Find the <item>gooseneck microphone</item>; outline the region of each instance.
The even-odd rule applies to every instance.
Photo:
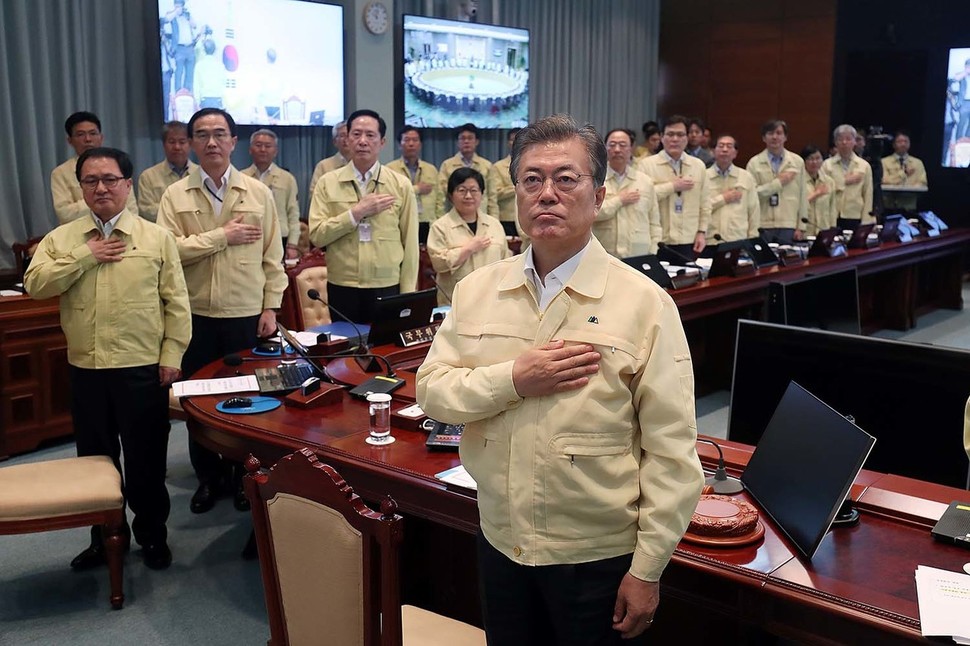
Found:
[[[391,364],[387,358],[381,355],[368,352],[353,355],[341,354],[309,355],[296,355],[291,359],[324,359],[328,360],[337,359],[343,359],[351,357],[363,357],[383,363],[385,368],[385,375],[389,377],[396,377]],[[250,361],[261,362],[270,361],[277,357],[243,357],[237,353],[232,353],[225,356],[223,359],[224,364],[231,367],[238,367],[244,362]]]
[[[356,323],[335,308],[322,298],[318,290],[312,288],[307,291],[307,296],[312,300],[322,303],[336,314],[349,323],[353,328],[358,338],[358,346],[354,349],[356,350],[364,349],[366,353],[366,344],[364,344],[364,337],[362,332]]]
[[[439,293],[443,295],[449,305],[453,304],[452,303],[452,299],[447,293],[440,285],[437,281],[435,277],[431,275],[426,275],[427,278],[432,282]]]
[[[720,494],[729,495],[739,493],[744,489],[743,484],[738,479],[728,475],[726,471],[723,453],[718,443],[701,437],[697,437],[696,441],[713,445],[716,449],[719,457],[717,467],[713,476],[709,477],[705,480],[705,484],[713,487],[715,493]]]

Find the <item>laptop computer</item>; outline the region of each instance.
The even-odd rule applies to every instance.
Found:
[[[902,241],[900,238],[899,225],[903,218],[903,215],[887,215],[884,219],[882,228],[879,235],[880,242],[893,242]]]
[[[722,276],[735,276],[739,260],[744,249],[744,245],[743,241],[735,241],[719,243],[713,253],[713,261],[707,278],[712,278]]]
[[[371,347],[400,342],[399,333],[404,331],[429,325],[433,311],[437,304],[436,288],[377,298],[374,313],[374,318],[368,334],[367,342]]]
[[[666,289],[670,289],[674,287],[673,283],[666,269],[661,263],[656,255],[642,255],[622,259],[623,262],[633,268],[650,278],[660,286]]]
[[[808,253],[809,257],[834,257],[846,255],[847,252],[844,243],[839,238],[842,234],[842,230],[837,227],[832,228],[819,231]]]
[[[309,356],[308,349],[292,334],[283,326],[277,323],[277,328],[282,340],[291,346],[296,353],[303,361],[281,363],[277,366],[265,368],[256,368],[254,372],[259,388],[260,393],[287,393],[297,389],[310,377],[326,378],[325,368]]]
[[[325,110],[319,110],[317,111],[311,111],[309,119],[309,125],[320,126],[324,126],[325,116]]]
[[[778,244],[789,245],[794,242],[794,235],[795,229],[786,227],[763,227],[759,229],[760,237],[769,243],[773,242]]]
[[[860,224],[853,232],[848,243],[848,247],[854,249],[864,249],[879,246],[880,240],[877,238],[870,240],[869,236],[873,233],[876,225],[873,223],[869,224]]]
[[[795,545],[799,552],[809,559],[815,554],[847,496],[854,481],[877,440],[792,380],[776,408],[741,477],[742,483],[763,511],[767,513]]]
[[[766,240],[762,237],[756,237],[744,240],[745,248],[749,256],[758,268],[776,265],[780,263],[777,255]]]

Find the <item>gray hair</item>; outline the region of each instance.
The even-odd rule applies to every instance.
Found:
[[[343,127],[347,126],[347,121],[340,121],[333,126],[332,131],[332,140],[335,141],[338,135],[338,130]]]
[[[558,114],[543,118],[520,130],[515,137],[511,153],[510,174],[513,184],[517,183],[518,169],[522,154],[530,147],[540,144],[566,141],[575,138],[582,142],[587,152],[595,187],[598,188],[604,184],[606,174],[607,156],[605,144],[593,126],[589,124],[580,127],[572,117],[566,114]]]
[[[837,141],[841,135],[845,134],[849,134],[854,140],[857,135],[857,132],[854,126],[847,124],[841,124],[834,129],[833,134],[833,140]]]
[[[250,146],[254,143],[257,136],[268,136],[276,143],[278,142],[278,138],[275,132],[269,129],[261,128],[252,133],[250,137]]]
[[[161,140],[164,142],[172,131],[181,131],[187,135],[188,131],[187,126],[184,122],[173,120],[165,123],[161,130]]]

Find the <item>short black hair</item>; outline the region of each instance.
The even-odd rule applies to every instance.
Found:
[[[417,134],[419,139],[423,141],[423,138],[420,130],[413,126],[409,125],[405,125],[400,131],[398,135],[398,141],[402,140],[401,139],[406,133],[413,132]]]
[[[726,137],[733,139],[734,145],[735,150],[740,150],[740,148],[737,137],[732,134],[728,132],[724,132],[718,134],[713,140],[715,147],[721,139]]]
[[[912,140],[912,137],[909,131],[905,129],[897,129],[893,134],[893,140],[901,135],[906,137]]]
[[[93,122],[97,127],[100,134],[102,129],[101,122],[97,115],[92,112],[86,111],[80,111],[72,114],[67,118],[64,125],[67,136],[69,137],[73,136],[73,128],[81,122]]]
[[[822,151],[819,147],[813,144],[807,144],[802,150],[800,154],[803,160],[807,160],[807,158],[817,153],[821,155],[824,160],[826,156],[826,153]]]
[[[107,147],[98,147],[83,152],[79,157],[76,165],[75,174],[79,182],[82,176],[82,168],[85,162],[89,159],[94,159],[109,158],[116,161],[122,174],[125,179],[131,179],[133,174],[133,165],[129,156],[123,151],[119,149]]]
[[[193,137],[194,130],[193,130],[195,122],[200,118],[211,115],[220,115],[224,117],[229,127],[230,134],[233,138],[237,136],[237,127],[235,122],[231,115],[226,111],[220,108],[212,107],[207,107],[199,110],[192,115],[187,125],[187,133],[189,138]]]
[[[353,112],[347,117],[346,122],[347,129],[349,134],[352,129],[352,124],[355,119],[363,117],[371,117],[378,121],[379,133],[382,139],[386,136],[386,123],[380,115],[375,111],[367,109],[361,109]]]
[[[641,129],[645,137],[649,137],[652,132],[659,132],[660,128],[658,122],[651,120],[647,120],[649,121],[644,122]]]
[[[447,188],[447,192],[449,196],[462,184],[469,179],[475,179],[481,191],[484,192],[485,188],[485,180],[481,173],[473,168],[467,167],[461,167],[452,172],[448,179]]]
[[[617,132],[621,132],[627,134],[630,140],[631,147],[635,143],[636,139],[636,134],[631,130],[627,128],[620,127],[611,129],[607,132],[604,138],[605,143],[613,133]]]
[[[669,126],[674,125],[681,124],[685,126],[685,129],[689,129],[690,120],[686,117],[682,115],[672,115],[664,121],[663,127],[660,134],[663,134]]]
[[[479,129],[475,124],[471,123],[465,123],[457,128],[456,133],[456,138],[464,132],[469,132],[475,135],[476,138],[480,138],[480,133]]]
[[[696,125],[702,133],[706,128],[706,124],[700,117],[694,117],[689,120],[688,129],[692,126]]]
[[[761,135],[764,136],[774,131],[779,127],[782,127],[784,134],[787,136],[789,132],[788,125],[786,121],[779,119],[771,119],[764,123],[761,128]]]

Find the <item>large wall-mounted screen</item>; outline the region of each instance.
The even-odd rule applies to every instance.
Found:
[[[158,0],[163,110],[165,120],[187,121],[196,110],[205,107],[217,107],[227,110],[237,123],[247,125],[278,125],[331,126],[344,119],[344,59],[343,10],[342,6],[297,0]]]
[[[944,110],[943,151],[943,167],[965,168],[970,166],[970,47],[965,48],[953,48],[949,50],[946,101]]]
[[[490,129],[522,127],[529,123],[529,81],[530,59],[529,30],[416,16],[404,15],[403,31],[404,124],[423,128],[454,128],[470,121],[480,128]]]

